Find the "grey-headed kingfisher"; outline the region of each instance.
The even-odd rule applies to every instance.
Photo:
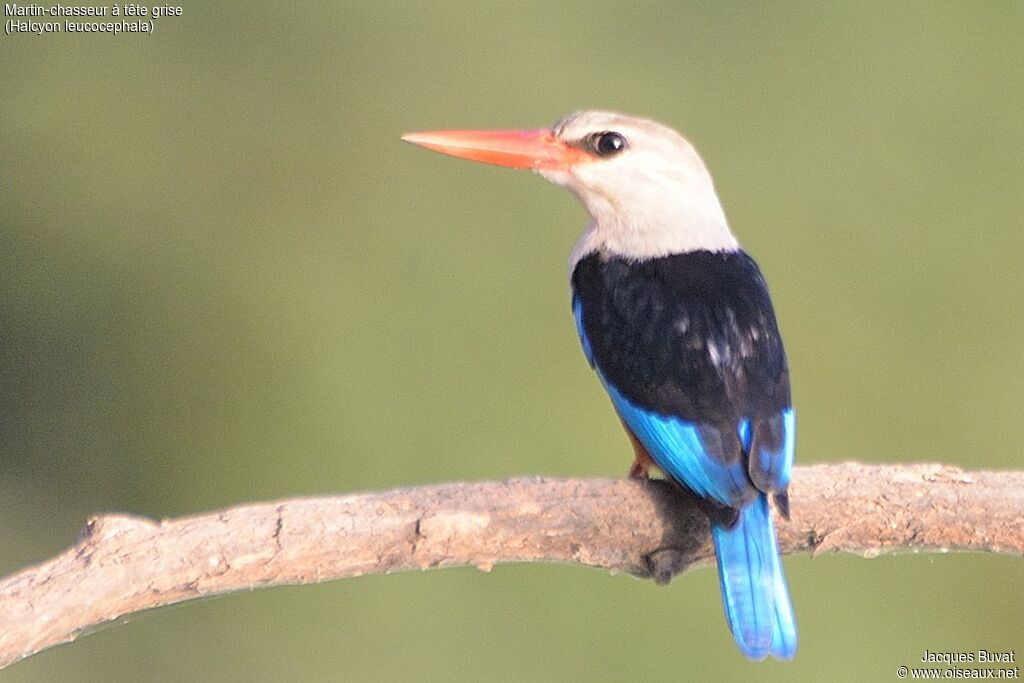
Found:
[[[727,622],[743,654],[753,659],[794,657],[796,646],[796,627],[769,506],[769,495],[782,515],[789,517],[787,491],[794,455],[795,425],[787,361],[765,280],[754,260],[741,249],[728,224],[707,169],[692,145],[676,131],[653,121],[600,111],[583,111],[568,115],[549,129],[510,131],[441,131],[410,134],[402,139],[449,155],[502,166],[532,170],[574,194],[591,218],[571,253],[570,274],[573,312],[583,351],[609,395],[636,452],[630,476],[645,477],[652,460],[671,480],[701,497],[709,516]]]

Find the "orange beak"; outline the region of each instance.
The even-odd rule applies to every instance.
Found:
[[[547,128],[534,130],[488,131],[457,130],[453,131],[433,131],[407,134],[402,136],[402,140],[442,153],[460,158],[519,169],[546,170],[564,170],[576,163],[594,159],[590,153],[567,144],[557,138]]]

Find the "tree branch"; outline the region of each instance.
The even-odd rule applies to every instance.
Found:
[[[713,558],[708,525],[693,497],[665,483],[625,480],[520,478],[503,482],[459,483],[363,494],[252,504],[196,516],[158,522],[129,515],[106,515],[89,520],[77,544],[57,557],[0,580],[0,668],[126,614],[209,595],[273,585],[314,583],[351,576],[473,564],[485,571],[500,562],[574,562],[667,582],[675,573]],[[896,550],[939,552],[975,550],[1024,556],[1024,472],[968,472],[942,465],[880,466],[849,464],[796,467],[791,487],[792,521],[776,520],[782,553],[844,551],[870,557]]]

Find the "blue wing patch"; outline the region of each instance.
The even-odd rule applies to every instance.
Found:
[[[577,332],[586,358],[591,367],[595,367],[591,345],[586,335],[583,327],[582,308],[582,303],[579,297],[574,294],[573,299],[573,311]]]
[[[664,416],[642,409],[625,398],[603,375],[595,364],[591,345],[584,330],[581,299],[574,295],[573,308],[577,330],[585,355],[599,377],[619,414],[634,434],[644,445],[659,467],[675,480],[683,484],[702,497],[714,499],[725,505],[737,507],[748,501],[754,492],[741,459],[730,465],[725,465],[708,456],[701,435],[701,427],[674,417]]]
[[[704,445],[702,433],[710,429],[706,426],[702,427],[675,417],[664,416],[639,408],[627,399],[597,371],[599,376],[620,415],[630,429],[644,445],[659,467],[676,480],[703,497],[710,498],[730,507],[740,507],[756,493],[747,475],[743,459],[727,465],[709,456]]]
[[[597,372],[617,411],[632,432],[644,445],[659,467],[674,479],[703,497],[710,498],[730,507],[739,507],[751,500],[756,491],[748,475],[748,466],[740,459],[728,465],[710,456],[704,442],[705,438],[718,436],[713,428],[646,410],[634,404],[607,380],[596,365],[592,348],[584,329],[582,303],[578,296],[573,297],[573,310],[578,336],[589,363]],[[770,481],[773,491],[784,490],[789,478],[793,457],[793,440],[795,416],[791,408],[782,413],[783,445],[779,451],[760,449],[751,457],[749,469],[761,475],[754,479]],[[738,427],[738,435],[745,451],[749,451],[753,438],[750,420],[742,420]]]
[[[738,427],[738,434],[744,451],[749,451],[752,436],[750,422],[748,419],[742,419]]]

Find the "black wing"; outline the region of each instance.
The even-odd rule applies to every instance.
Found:
[[[783,492],[788,481],[793,435],[791,399],[787,361],[767,287],[756,263],[743,251],[723,252],[696,251],[638,262],[592,254],[577,263],[572,279],[580,331],[593,362],[605,380],[633,406],[645,412],[679,419],[700,429],[706,455],[726,465],[734,463],[746,453],[753,453],[748,471],[757,490]]]

